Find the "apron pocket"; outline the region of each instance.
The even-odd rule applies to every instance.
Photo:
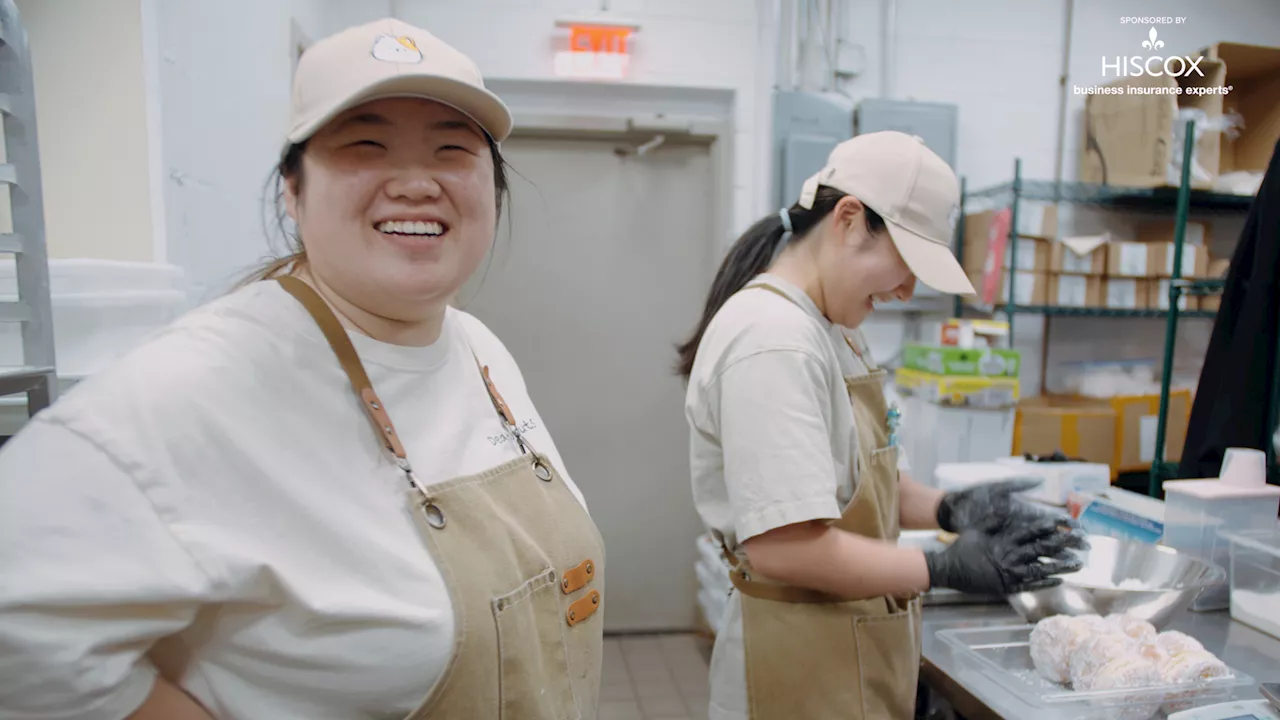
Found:
[[[862,690],[863,718],[901,718],[909,720],[914,715],[920,659],[919,613],[917,604],[913,603],[910,610],[886,615],[873,615],[856,617],[854,626],[860,672],[859,680]]]
[[[848,718],[855,717],[859,706],[858,659],[854,628],[854,609],[866,603],[784,603],[741,595],[748,702],[752,719],[765,720]]]
[[[560,601],[560,592],[555,570],[547,569],[507,594],[493,599],[491,603],[497,628],[499,660],[499,687],[501,719],[574,720],[580,717],[573,695],[563,632],[567,625]]]

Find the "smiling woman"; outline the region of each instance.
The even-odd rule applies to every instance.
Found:
[[[595,717],[602,649],[602,542],[507,349],[479,320],[450,306],[492,243],[507,184],[499,144],[511,130],[511,116],[468,58],[425,31],[390,19],[340,32],[305,51],[295,73],[292,123],[278,167],[277,203],[297,228],[292,253],[259,270],[232,293],[194,311],[36,417],[0,454],[0,707],[5,718]]]

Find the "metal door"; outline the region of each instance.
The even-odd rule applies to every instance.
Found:
[[[484,321],[507,346],[520,365],[530,393],[604,537],[607,547],[605,621],[610,631],[687,629],[695,625],[695,539],[702,529],[692,504],[689,474],[688,428],[683,414],[684,384],[674,373],[675,345],[691,330],[702,307],[715,261],[713,169],[709,144],[665,142],[636,153],[637,142],[594,138],[518,137],[503,143],[511,167],[512,204],[503,218],[491,263],[461,295],[458,304]]]

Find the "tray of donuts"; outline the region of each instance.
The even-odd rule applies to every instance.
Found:
[[[1109,716],[1148,718],[1164,705],[1169,712],[1180,708],[1180,701],[1228,693],[1234,688],[1254,683],[1254,679],[1222,662],[1193,637],[1177,631],[1159,632],[1147,621],[1125,614],[1108,615],[1052,616],[1030,625],[939,630],[938,636],[959,651],[962,657],[985,671],[993,679],[1030,704],[1051,707],[1075,704],[1082,708],[1127,708],[1131,711]]]

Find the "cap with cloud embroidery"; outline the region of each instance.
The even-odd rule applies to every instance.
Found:
[[[304,52],[295,70],[288,138],[291,143],[303,142],[341,112],[369,101],[389,97],[419,97],[434,100],[452,106],[470,117],[498,143],[510,134],[513,122],[509,108],[493,93],[486,89],[479,69],[471,59],[426,31],[395,19],[383,19],[347,29],[317,42]]]
[[[975,291],[961,264],[952,251],[951,242],[959,215],[959,183],[953,170],[917,136],[895,131],[883,131],[858,135],[841,143],[832,150],[825,166],[805,182],[798,202],[803,207],[811,207],[819,185],[828,186],[854,197],[885,219],[890,237],[909,268],[920,282],[942,293],[974,296]]]

